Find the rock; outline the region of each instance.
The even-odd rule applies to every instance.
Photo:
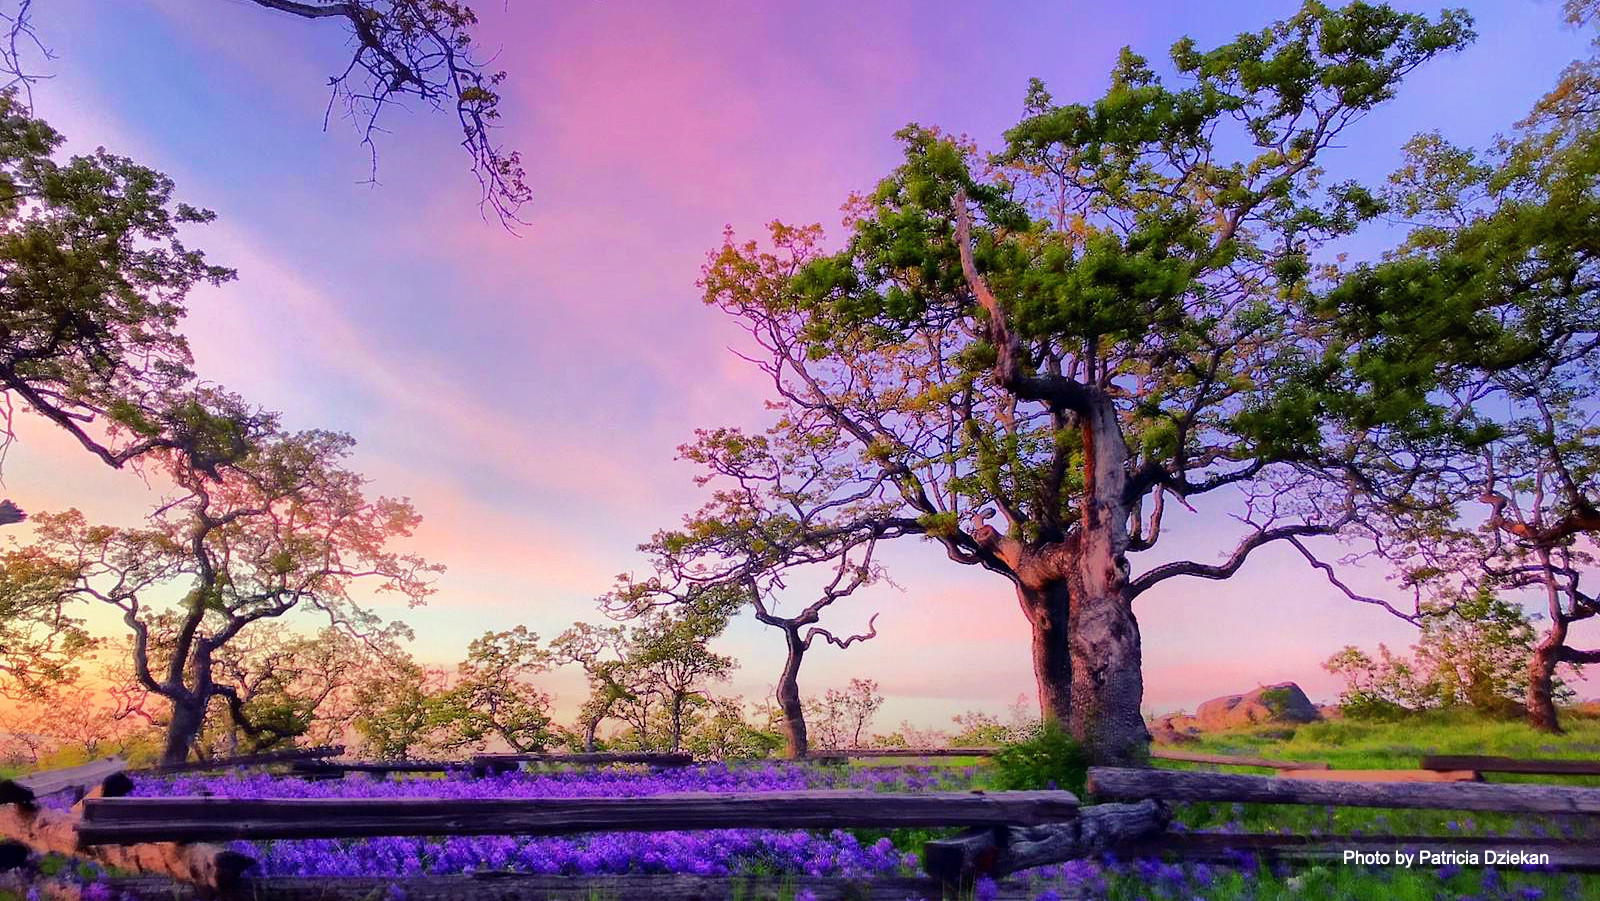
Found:
[[[1162,745],[1191,744],[1199,741],[1199,730],[1197,722],[1194,717],[1178,713],[1158,718],[1149,727],[1153,742]]]
[[[1268,723],[1308,723],[1321,719],[1321,715],[1300,687],[1291,681],[1268,686],[1263,686],[1242,695],[1232,695],[1210,700],[1200,705],[1195,716],[1201,731],[1217,731]]]

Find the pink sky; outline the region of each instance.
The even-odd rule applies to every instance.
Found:
[[[38,10],[38,25],[60,57],[38,94],[41,112],[81,150],[101,144],[171,173],[185,199],[217,210],[221,221],[193,239],[241,274],[238,283],[194,294],[188,328],[202,373],[286,414],[291,426],[347,429],[360,440],[357,463],[381,492],[411,495],[426,519],[415,545],[449,568],[430,607],[409,613],[422,657],[450,663],[477,633],[524,623],[547,636],[596,613],[592,603],[617,573],[641,565],[633,546],[697,505],[700,496],[673,450],[700,426],[759,423],[763,381],[729,351],[743,335],[700,302],[693,282],[726,223],[751,236],[765,221],[824,222],[837,236],[838,208],[850,191],[869,187],[896,162],[892,131],[914,119],[992,143],[1017,114],[1028,76],[1042,76],[1059,99],[1091,98],[1123,43],[1156,57],[1185,32],[1212,42],[1290,11],[1289,3],[1248,2],[1219,7],[1185,3],[1024,3],[999,16],[984,4],[648,2],[483,3],[484,33],[510,77],[504,138],[526,154],[536,198],[520,238],[484,222],[448,116],[396,113],[380,141],[379,186],[364,185],[369,160],[342,122],[320,131],[324,81],[344,52],[336,31],[234,3],[200,9],[185,0],[118,3],[60,0]],[[1346,644],[1409,643],[1405,626],[1341,598],[1292,554],[1269,551],[1229,583],[1172,581],[1141,599],[1148,707],[1164,710],[1290,678],[1321,700],[1338,692],[1317,663]],[[815,692],[858,676],[878,679],[892,699],[881,721],[944,725],[958,709],[1000,709],[1032,686],[1024,624],[1008,587],[996,577],[947,565],[931,546],[905,545],[889,555],[896,581],[834,613],[842,630],[881,610],[878,639],[842,653],[828,648],[808,660],[804,687]],[[1387,172],[1405,135],[1430,127],[1478,144],[1521,114],[1583,42],[1561,29],[1553,2],[1473,3],[1483,37],[1475,48],[1418,73],[1397,103],[1361,124],[1348,165],[1369,178]],[[74,505],[111,522],[134,518],[153,496],[136,478],[104,469],[33,422],[6,465],[6,491],[33,510]],[[760,696],[775,676],[778,637],[750,621],[733,627],[723,646],[745,664],[730,689]],[[1168,553],[1216,559],[1225,519],[1212,509],[1179,525]],[[575,673],[552,683],[565,708],[579,700]],[[1354,578],[1381,591],[1377,572]]]

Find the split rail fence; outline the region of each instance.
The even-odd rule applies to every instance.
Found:
[[[1600,788],[1525,783],[1337,781],[1302,776],[1327,770],[1296,769],[1269,776],[1147,768],[1090,768],[1087,788],[1098,804],[1083,805],[1068,791],[891,793],[850,791],[670,794],[628,798],[231,799],[206,797],[127,797],[135,783],[121,760],[111,759],[0,783],[1,869],[20,865],[28,852],[55,852],[92,859],[118,871],[117,890],[135,897],[318,898],[327,901],[367,898],[397,882],[413,900],[491,897],[506,901],[590,895],[670,901],[738,896],[756,901],[809,888],[820,900],[936,898],[983,875],[999,880],[1001,900],[1027,897],[1026,888],[1005,878],[1019,871],[1113,851],[1122,857],[1152,856],[1228,862],[1246,854],[1288,862],[1338,861],[1350,849],[1518,852],[1539,855],[1552,868],[1600,873],[1600,849],[1592,839],[1407,836],[1311,836],[1186,832],[1169,829],[1173,804],[1210,802],[1471,811],[1582,818],[1586,829],[1600,824]],[[251,859],[214,843],[235,840],[506,834],[527,835],[738,828],[914,827],[967,827],[958,835],[925,844],[922,877],[748,879],[681,875],[557,876],[517,873],[484,873],[411,879],[250,877]],[[236,758],[240,766],[288,765],[301,775],[431,772],[462,767],[462,763],[349,763],[330,760],[338,748]],[[1429,757],[1420,773],[1493,772],[1592,775],[1596,762]],[[489,775],[524,765],[629,763],[662,766],[685,766],[683,755],[484,755],[464,767]],[[1259,766],[1253,759],[1213,756],[1201,763]],[[43,803],[52,794],[78,802],[68,811]],[[219,759],[183,769],[217,768],[231,764]]]

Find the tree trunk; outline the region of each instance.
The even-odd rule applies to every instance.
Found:
[[[1563,732],[1554,701],[1555,670],[1559,662],[1560,651],[1565,642],[1566,624],[1557,620],[1536,647],[1529,664],[1529,679],[1526,703],[1528,721],[1532,727],[1541,731],[1558,734]]]
[[[598,716],[592,716],[585,721],[584,728],[584,747],[585,753],[594,753],[596,750],[596,742],[597,730],[602,718]]]
[[[808,739],[801,695],[798,683],[798,674],[806,648],[801,640],[798,627],[785,628],[787,647],[787,658],[776,688],[776,699],[782,712],[787,757],[791,759],[804,759],[808,753]]]
[[[1038,589],[1017,586],[1018,599],[1032,627],[1032,656],[1042,721],[1067,725],[1071,720],[1072,664],[1068,641],[1069,600],[1066,582],[1058,582],[1048,588]]]
[[[1127,481],[1128,452],[1122,437],[1115,407],[1107,395],[1096,392],[1081,420],[1085,450],[1085,484],[1082,500],[1082,514],[1072,575],[1069,647],[1072,661],[1071,730],[1093,762],[1102,765],[1129,765],[1144,761],[1150,739],[1142,714],[1142,657],[1138,627],[1127,592],[1129,567],[1126,556],[1129,547]]]
[[[1536,556],[1542,568],[1550,619],[1550,627],[1534,650],[1529,666],[1529,681],[1526,706],[1529,723],[1533,728],[1550,733],[1562,733],[1554,698],[1554,674],[1567,639],[1569,621],[1565,614],[1552,568],[1551,556],[1548,548],[1540,547]]]
[[[171,765],[185,762],[203,726],[206,707],[205,699],[175,698],[171,700],[172,709],[160,765]]]
[[[682,728],[682,711],[685,698],[681,695],[674,695],[671,704],[671,738],[670,751],[676,753],[681,749]]]
[[[1072,674],[1070,733],[1084,746],[1091,761],[1100,765],[1130,765],[1142,762],[1147,754],[1150,737],[1142,715],[1142,659],[1138,626],[1129,604],[1119,596],[1100,596],[1080,599],[1072,609],[1070,642]]]

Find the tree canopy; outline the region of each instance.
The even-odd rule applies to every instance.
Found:
[[[1125,49],[1100,100],[1060,105],[1038,81],[1026,93],[1024,115],[994,155],[916,124],[900,132],[906,161],[868,194],[851,198],[846,249],[827,254],[819,227],[772,226],[770,248],[729,238],[704,270],[705,299],[743,323],[760,349],[755,362],[772,378],[781,418],[763,437],[727,430],[702,433],[698,452],[720,476],[756,448],[788,465],[770,470],[756,490],[801,509],[783,546],[825,549],[842,534],[922,535],[938,542],[953,561],[996,571],[1012,582],[1034,631],[1035,666],[1044,714],[1067,723],[1099,760],[1132,760],[1145,740],[1134,598],[1172,577],[1228,578],[1267,542],[1339,532],[1354,523],[1361,496],[1404,493],[1414,472],[1396,472],[1369,454],[1374,431],[1423,440],[1436,426],[1417,403],[1393,403],[1347,375],[1344,342],[1318,318],[1312,266],[1317,251],[1379,213],[1383,201],[1367,186],[1325,179],[1320,159],[1362,115],[1390,97],[1413,68],[1472,39],[1470,18],[1456,10],[1431,18],[1358,2],[1335,10],[1313,1],[1289,18],[1207,51],[1180,40],[1169,56],[1183,84],[1170,87],[1145,58]],[[1150,550],[1162,536],[1169,505],[1226,489],[1243,494],[1245,533],[1221,563],[1174,561],[1135,571],[1128,555]]]

